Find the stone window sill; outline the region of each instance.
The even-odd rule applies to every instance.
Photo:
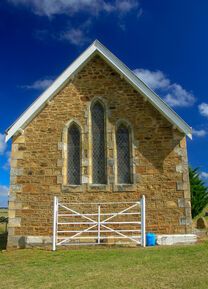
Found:
[[[87,188],[89,192],[106,192],[104,191],[108,192],[112,189],[111,188],[109,184],[88,184],[88,187]]]
[[[84,185],[82,184],[80,185],[62,185],[62,189],[63,193],[76,192],[83,192],[84,190]]]
[[[136,185],[136,184],[94,184],[83,184],[79,185],[62,185],[62,192],[65,193],[70,193],[83,192],[85,191],[93,193],[102,192],[112,192],[112,185],[113,187],[113,192],[134,192],[137,190]]]
[[[116,192],[135,192],[137,189],[136,184],[114,184],[113,187],[113,191]]]

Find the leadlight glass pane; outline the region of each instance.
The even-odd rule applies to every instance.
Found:
[[[93,106],[91,111],[92,115],[92,156],[93,174],[92,178],[94,184],[105,184],[106,182],[106,166],[105,145],[105,120],[104,109],[102,105],[98,102],[96,102]]]
[[[74,185],[79,185],[80,183],[80,131],[77,125],[76,124],[72,124],[68,132],[68,183]]]
[[[130,148],[129,131],[127,127],[123,125],[121,125],[117,130],[116,136],[117,146],[117,161],[118,179],[118,183],[123,184],[127,184],[131,183],[131,179],[130,160]]]

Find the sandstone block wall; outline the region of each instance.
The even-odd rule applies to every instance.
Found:
[[[8,246],[22,246],[26,238],[33,236],[47,238],[52,235],[52,207],[53,197],[57,196],[62,200],[69,202],[78,202],[137,201],[144,193],[146,197],[147,211],[147,231],[163,234],[186,233],[191,232],[191,217],[186,142],[185,136],[173,127],[159,112],[99,57],[95,56],[51,101],[47,103],[40,113],[28,124],[23,133],[13,137],[11,160],[11,180],[9,210],[9,235]],[[91,146],[90,127],[90,119],[89,115],[91,102],[99,97],[106,106],[107,136],[107,163],[108,183],[103,186],[95,186],[91,184],[91,171],[90,150]],[[116,182],[115,137],[116,123],[121,119],[127,121],[132,128],[133,148],[133,185],[120,186]],[[70,120],[75,120],[80,124],[82,132],[82,186],[68,186],[66,180],[66,165],[65,158],[66,140],[64,133]]]

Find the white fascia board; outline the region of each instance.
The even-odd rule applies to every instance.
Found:
[[[124,64],[104,46],[100,42],[96,40],[93,44],[86,49],[50,86],[18,119],[7,131],[5,140],[7,141],[18,131],[26,126],[43,107],[47,101],[51,99],[59,91],[60,91],[69,79],[74,74],[83,67],[88,60],[97,52],[106,61],[118,72],[137,90],[147,97],[147,98],[157,110],[159,110],[167,119],[181,131],[187,135],[188,137],[192,138],[192,130],[184,120],[178,116],[174,110],[173,110],[141,80]]]

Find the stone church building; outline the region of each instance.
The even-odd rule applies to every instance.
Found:
[[[20,117],[6,130],[6,140],[12,139],[11,168],[9,206],[8,247],[20,247],[38,243],[51,243],[53,216],[53,200],[54,195],[68,202],[77,202],[136,201],[144,194],[146,198],[146,231],[162,235],[187,234],[191,233],[191,214],[190,195],[186,141],[186,136],[191,137],[192,132],[190,127],[157,95],[126,66],[96,39],[90,47],[86,49]]]

